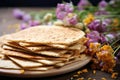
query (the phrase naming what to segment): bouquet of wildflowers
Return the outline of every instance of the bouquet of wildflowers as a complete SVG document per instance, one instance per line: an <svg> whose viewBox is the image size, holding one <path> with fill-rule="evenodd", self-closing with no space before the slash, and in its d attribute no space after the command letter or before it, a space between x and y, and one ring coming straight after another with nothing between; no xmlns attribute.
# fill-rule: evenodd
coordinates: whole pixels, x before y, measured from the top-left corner
<svg viewBox="0 0 120 80"><path fill-rule="evenodd" d="M72 27L77 28L84 31L88 40L86 44L86 46L89 48L84 53L93 57L91 61L93 62L92 67L92 68L96 69L100 69L104 71L111 72L113 72L113 69L117 62L119 65L120 59L120 19L120 15L119 17L120 12L119 7L120 9L120 1L118 0L112 0L108 2L107 2L104 0L101 1L98 5L99 6L93 6L89 1L85 0L80 0L80 1L77 6L74 6L72 2L66 3L59 3L57 4L57 8L52 10L52 11L40 13L34 12L28 14L23 11L16 9L13 12L14 16L18 19L24 20L23 21L23 23L19 25L21 29L24 29L38 25L44 25L42 24L51 25L57 25L67 27ZM114 10L115 9L117 10Z"/></svg>

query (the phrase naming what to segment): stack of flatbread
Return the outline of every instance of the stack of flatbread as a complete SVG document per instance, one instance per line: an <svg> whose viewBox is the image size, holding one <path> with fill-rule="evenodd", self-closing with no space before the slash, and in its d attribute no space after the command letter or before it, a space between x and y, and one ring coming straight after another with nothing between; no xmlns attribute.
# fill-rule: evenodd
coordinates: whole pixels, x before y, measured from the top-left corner
<svg viewBox="0 0 120 80"><path fill-rule="evenodd" d="M71 63L75 60L80 60L81 56L81 53L85 52L86 46L84 45L87 39L83 36L85 36L85 34L83 31L76 29L72 28L68 28L56 26L36 26L38 27L33 27L14 33L2 36L1 38L0 36L0 58L1 56L0 63L0 68L15 69L31 70L35 70L44 71L55 68L64 66Z"/></svg>

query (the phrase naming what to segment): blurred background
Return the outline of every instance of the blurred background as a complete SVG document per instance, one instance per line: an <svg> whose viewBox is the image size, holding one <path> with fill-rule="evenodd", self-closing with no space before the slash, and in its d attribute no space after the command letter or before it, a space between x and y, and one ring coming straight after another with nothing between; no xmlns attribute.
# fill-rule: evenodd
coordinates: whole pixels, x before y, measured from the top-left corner
<svg viewBox="0 0 120 80"><path fill-rule="evenodd" d="M81 0L0 0L0 7L54 7L58 4L56 3L61 3L63 1L68 2L72 1L74 5L78 5L76 4ZM88 1L92 2L93 5L98 5L96 4L102 0L90 0ZM110 0L106 0L107 2Z"/></svg>

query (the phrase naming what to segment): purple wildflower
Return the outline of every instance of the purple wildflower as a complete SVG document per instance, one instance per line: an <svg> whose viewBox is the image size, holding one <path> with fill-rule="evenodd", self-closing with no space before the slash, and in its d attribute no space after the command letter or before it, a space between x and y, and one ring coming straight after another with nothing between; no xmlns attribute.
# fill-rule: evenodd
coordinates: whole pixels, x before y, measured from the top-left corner
<svg viewBox="0 0 120 80"><path fill-rule="evenodd" d="M78 19L76 14L69 13L64 19L63 22L64 22L66 26L76 25L78 23Z"/></svg>
<svg viewBox="0 0 120 80"><path fill-rule="evenodd" d="M110 40L108 39L115 39L115 34L110 33L105 36L108 41Z"/></svg>
<svg viewBox="0 0 120 80"><path fill-rule="evenodd" d="M93 31L87 34L87 38L91 39L89 40L91 41L98 42L100 40L100 36L99 32L95 31Z"/></svg>
<svg viewBox="0 0 120 80"><path fill-rule="evenodd" d="M14 9L13 12L13 16L18 19L23 19L23 17L25 13L19 9Z"/></svg>
<svg viewBox="0 0 120 80"><path fill-rule="evenodd" d="M78 4L79 5L77 5L79 10L83 10L85 7L90 5L90 3L86 0L80 0Z"/></svg>
<svg viewBox="0 0 120 80"><path fill-rule="evenodd" d="M65 4L58 4L56 10L56 14L57 18L63 20L64 17L69 13L73 12L74 8L72 3L67 3Z"/></svg>
<svg viewBox="0 0 120 80"><path fill-rule="evenodd" d="M103 9L101 10L105 9L108 4L107 3L105 0L102 0L98 5L100 10Z"/></svg>
<svg viewBox="0 0 120 80"><path fill-rule="evenodd" d="M23 17L23 21L28 22L30 19L31 21L31 16L29 14L25 14Z"/></svg>
<svg viewBox="0 0 120 80"><path fill-rule="evenodd" d="M74 8L72 2L70 3L66 3L65 6L65 10L68 14L69 13L73 12Z"/></svg>
<svg viewBox="0 0 120 80"><path fill-rule="evenodd" d="M88 25L88 27L90 30L94 30L100 32L105 32L108 24L106 22L96 19L98 20L95 20Z"/></svg>
<svg viewBox="0 0 120 80"><path fill-rule="evenodd" d="M27 28L29 26L25 23L21 23L20 25L20 29L23 30Z"/></svg>
<svg viewBox="0 0 120 80"><path fill-rule="evenodd" d="M74 25L77 24L78 20L77 21L77 16L74 16L68 20L70 24Z"/></svg>
<svg viewBox="0 0 120 80"><path fill-rule="evenodd" d="M88 40L87 44L88 46L91 42L98 43L102 43L106 42L106 40L103 34L100 33L96 31L93 31L89 33L85 36L90 39Z"/></svg>
<svg viewBox="0 0 120 80"><path fill-rule="evenodd" d="M65 12L59 12L61 13L57 13L57 18L61 20L65 19L63 18L68 14Z"/></svg>
<svg viewBox="0 0 120 80"><path fill-rule="evenodd" d="M107 41L107 42L111 43L112 42L116 39L118 38L116 37L118 37L116 33L108 33L110 34L106 34L105 37Z"/></svg>
<svg viewBox="0 0 120 80"><path fill-rule="evenodd" d="M108 25L109 25L113 22L112 21L110 18L106 18L105 20L104 18L104 22Z"/></svg>
<svg viewBox="0 0 120 80"><path fill-rule="evenodd" d="M107 42L106 37L105 39L105 35L101 34L100 35L100 43L104 43Z"/></svg>
<svg viewBox="0 0 120 80"><path fill-rule="evenodd" d="M65 6L65 4L60 4L58 3L57 5L58 9L64 10Z"/></svg>
<svg viewBox="0 0 120 80"><path fill-rule="evenodd" d="M40 21L35 20L33 21L31 20L28 22L30 26L35 26L40 25Z"/></svg>

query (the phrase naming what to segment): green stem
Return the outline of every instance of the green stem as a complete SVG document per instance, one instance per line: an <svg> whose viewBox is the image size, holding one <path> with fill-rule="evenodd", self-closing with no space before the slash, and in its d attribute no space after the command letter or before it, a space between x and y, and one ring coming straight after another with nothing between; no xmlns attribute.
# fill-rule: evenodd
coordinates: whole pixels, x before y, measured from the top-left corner
<svg viewBox="0 0 120 80"><path fill-rule="evenodd" d="M120 45L114 52L113 54L115 55L115 53L120 49Z"/></svg>
<svg viewBox="0 0 120 80"><path fill-rule="evenodd" d="M109 18L120 17L119 15L109 15L105 16L107 15L104 15L100 16L96 16L96 18L101 18L101 17L105 18Z"/></svg>
<svg viewBox="0 0 120 80"><path fill-rule="evenodd" d="M116 46L112 48L114 49L112 50L114 50L120 46Z"/></svg>
<svg viewBox="0 0 120 80"><path fill-rule="evenodd" d="M117 40L110 45L112 46L120 40L119 38L118 40Z"/></svg>

